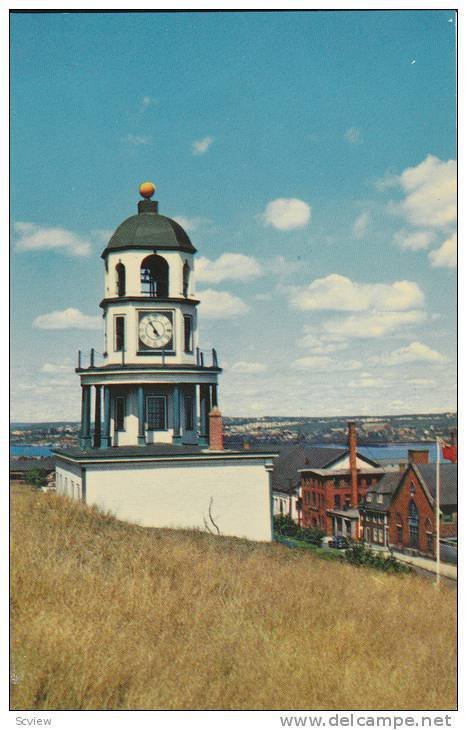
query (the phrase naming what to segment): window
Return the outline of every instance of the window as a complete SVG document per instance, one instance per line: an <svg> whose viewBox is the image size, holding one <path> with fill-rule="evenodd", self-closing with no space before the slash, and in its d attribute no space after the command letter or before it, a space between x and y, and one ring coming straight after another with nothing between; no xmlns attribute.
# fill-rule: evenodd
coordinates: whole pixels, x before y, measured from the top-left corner
<svg viewBox="0 0 467 730"><path fill-rule="evenodd" d="M186 297L188 296L189 286L190 268L187 262L185 262L183 268L183 296Z"/></svg>
<svg viewBox="0 0 467 730"><path fill-rule="evenodd" d="M426 535L427 550L430 552L433 552L433 534L427 532Z"/></svg>
<svg viewBox="0 0 467 730"><path fill-rule="evenodd" d="M334 497L334 506L337 508L339 508L341 504L340 500L340 496L339 494L335 494Z"/></svg>
<svg viewBox="0 0 467 730"><path fill-rule="evenodd" d="M418 536L419 528L419 515L417 507L414 501L415 500L411 500L409 507L409 515L408 519L409 529L409 546L412 548L418 548L418 544L419 540Z"/></svg>
<svg viewBox="0 0 467 730"><path fill-rule="evenodd" d="M184 401L185 423L185 430L190 431L194 430L194 400L192 395L186 395Z"/></svg>
<svg viewBox="0 0 467 730"><path fill-rule="evenodd" d="M453 514L451 513L442 513L442 522L445 523L452 523L453 521Z"/></svg>
<svg viewBox="0 0 467 730"><path fill-rule="evenodd" d="M149 430L167 430L167 400L166 396L148 396L146 402L147 424Z"/></svg>
<svg viewBox="0 0 467 730"><path fill-rule="evenodd" d="M125 267L121 262L116 265L117 291L117 296L121 297L125 296L126 288L126 276Z"/></svg>
<svg viewBox="0 0 467 730"><path fill-rule="evenodd" d="M372 501L372 496L371 494L367 494L366 499L367 503L371 503Z"/></svg>
<svg viewBox="0 0 467 730"><path fill-rule="evenodd" d="M125 316L117 316L114 318L115 326L115 351L124 351L125 347Z"/></svg>
<svg viewBox="0 0 467 730"><path fill-rule="evenodd" d="M377 500L376 500L378 504L382 504L383 502L383 496L382 494L378 494L377 496Z"/></svg>
<svg viewBox="0 0 467 730"><path fill-rule="evenodd" d="M193 334L192 332L193 328L192 324L193 318L189 315L184 315L184 351L192 353L193 349Z"/></svg>
<svg viewBox="0 0 467 730"><path fill-rule="evenodd" d="M126 400L124 396L119 396L115 398L115 431L121 431L125 430L125 410Z"/></svg>
<svg viewBox="0 0 467 730"><path fill-rule="evenodd" d="M416 486L414 482L412 480L410 483L410 495L413 496L415 495L416 491Z"/></svg>
<svg viewBox="0 0 467 730"><path fill-rule="evenodd" d="M398 525L397 528L397 542L398 544L402 544L403 542L403 529L401 525Z"/></svg>

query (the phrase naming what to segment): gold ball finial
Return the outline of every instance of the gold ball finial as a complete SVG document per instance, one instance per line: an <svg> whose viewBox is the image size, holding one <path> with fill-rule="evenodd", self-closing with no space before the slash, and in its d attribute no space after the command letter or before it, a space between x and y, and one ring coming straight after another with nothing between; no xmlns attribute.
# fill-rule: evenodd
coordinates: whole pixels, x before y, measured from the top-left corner
<svg viewBox="0 0 467 730"><path fill-rule="evenodd" d="M152 197L153 196L156 189L156 186L151 182L147 181L142 183L139 188L139 192L141 196L148 199Z"/></svg>

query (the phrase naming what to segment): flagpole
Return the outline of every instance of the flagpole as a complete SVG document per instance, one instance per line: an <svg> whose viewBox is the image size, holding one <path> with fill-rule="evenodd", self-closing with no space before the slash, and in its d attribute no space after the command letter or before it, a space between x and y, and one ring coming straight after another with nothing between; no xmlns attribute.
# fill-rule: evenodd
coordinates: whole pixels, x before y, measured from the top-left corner
<svg viewBox="0 0 467 730"><path fill-rule="evenodd" d="M439 437L436 437L437 450L436 465L436 484L435 507L436 542L436 585L439 586L440 580L440 446Z"/></svg>

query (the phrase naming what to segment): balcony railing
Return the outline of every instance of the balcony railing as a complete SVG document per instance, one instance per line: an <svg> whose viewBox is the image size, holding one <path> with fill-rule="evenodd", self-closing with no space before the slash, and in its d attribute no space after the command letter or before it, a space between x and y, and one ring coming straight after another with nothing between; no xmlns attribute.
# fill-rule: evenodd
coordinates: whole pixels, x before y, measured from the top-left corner
<svg viewBox="0 0 467 730"><path fill-rule="evenodd" d="M107 362L107 355L99 353L92 347L88 354L84 353L79 349L77 364L78 369L87 369L101 366ZM210 350L202 350L196 347L196 365L199 367L219 367L217 351L213 348ZM160 356L161 360L159 365L171 367L171 358L166 356L163 350L153 355ZM126 365L126 354L125 350L120 350L121 360L120 365Z"/></svg>
<svg viewBox="0 0 467 730"><path fill-rule="evenodd" d="M199 348L196 348L196 362L197 366L204 367L219 367L218 360L217 352L214 347L209 351L204 351ZM210 356L211 362L210 366L207 364Z"/></svg>

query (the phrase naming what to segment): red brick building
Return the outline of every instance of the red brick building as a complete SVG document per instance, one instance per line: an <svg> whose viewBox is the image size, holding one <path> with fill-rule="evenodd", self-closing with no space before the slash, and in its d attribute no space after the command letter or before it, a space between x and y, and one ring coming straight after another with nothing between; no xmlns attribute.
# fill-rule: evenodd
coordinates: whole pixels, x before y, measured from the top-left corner
<svg viewBox="0 0 467 730"><path fill-rule="evenodd" d="M404 470L397 473L387 473L374 489L369 490L364 504L360 505L360 511L364 538L367 543L433 556L436 542L435 498L436 486L436 464L428 464L428 451L409 452L410 463ZM457 537L457 465L442 463L440 467L440 539Z"/></svg>
<svg viewBox="0 0 467 730"><path fill-rule="evenodd" d="M368 489L375 487L384 474L384 469L374 462L357 453L355 423L349 422L349 448L336 458L318 468L310 465L300 470L301 524L305 527L319 527L328 535L341 535L355 539L360 538L360 518L358 506L365 502Z"/></svg>

